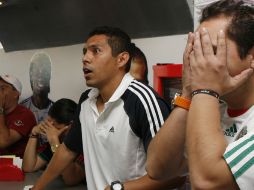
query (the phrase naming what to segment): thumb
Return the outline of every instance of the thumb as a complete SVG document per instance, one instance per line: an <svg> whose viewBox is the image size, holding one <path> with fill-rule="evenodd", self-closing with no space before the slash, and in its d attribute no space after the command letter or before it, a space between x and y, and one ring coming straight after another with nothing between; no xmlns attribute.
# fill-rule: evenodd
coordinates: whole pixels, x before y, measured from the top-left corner
<svg viewBox="0 0 254 190"><path fill-rule="evenodd" d="M237 88L247 81L253 73L253 68L249 68L243 71L239 74L233 77L232 80L232 86L234 86L234 88Z"/></svg>

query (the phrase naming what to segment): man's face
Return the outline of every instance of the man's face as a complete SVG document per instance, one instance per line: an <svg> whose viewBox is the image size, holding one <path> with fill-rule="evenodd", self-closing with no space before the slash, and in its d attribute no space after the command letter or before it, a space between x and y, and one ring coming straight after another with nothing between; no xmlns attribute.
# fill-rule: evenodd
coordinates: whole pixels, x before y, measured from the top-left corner
<svg viewBox="0 0 254 190"><path fill-rule="evenodd" d="M234 76L238 74L242 71L246 69L250 66L246 58L241 60L239 54L237 50L237 46L235 42L231 40L226 36L227 54L227 65L231 76ZM229 19L222 16L219 16L221 17L211 19L201 23L198 29L199 30L203 28L204 26L208 31L216 54L217 46L217 35L221 29L222 30L226 33L226 30L228 25L230 21Z"/></svg>
<svg viewBox="0 0 254 190"><path fill-rule="evenodd" d="M6 109L10 106L18 102L19 92L16 90L14 88L11 84L4 82L6 81L0 80L0 91L2 100L1 100L3 103L4 104L0 106L3 106L5 110Z"/></svg>
<svg viewBox="0 0 254 190"><path fill-rule="evenodd" d="M132 63L131 61L130 73L136 80L141 81L145 81L145 76L146 66L142 58L136 57L138 58L133 58Z"/></svg>
<svg viewBox="0 0 254 190"><path fill-rule="evenodd" d="M110 84L113 80L112 79L117 76L118 68L117 61L117 57L113 57L111 48L108 43L108 37L104 35L97 35L90 37L87 41L84 50L84 55L82 60L83 62L83 66L84 78L85 76L87 86L94 87L99 89L104 87L105 85Z"/></svg>

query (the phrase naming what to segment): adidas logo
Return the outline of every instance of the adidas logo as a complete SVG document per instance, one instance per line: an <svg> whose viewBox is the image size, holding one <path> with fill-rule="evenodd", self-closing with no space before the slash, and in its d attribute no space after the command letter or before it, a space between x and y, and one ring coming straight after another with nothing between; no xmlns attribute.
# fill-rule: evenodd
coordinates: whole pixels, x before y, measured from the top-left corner
<svg viewBox="0 0 254 190"><path fill-rule="evenodd" d="M110 132L114 133L114 128L113 125L109 131Z"/></svg>
<svg viewBox="0 0 254 190"><path fill-rule="evenodd" d="M224 131L224 135L227 136L234 137L237 132L237 129L235 124L233 124L233 126L229 128Z"/></svg>

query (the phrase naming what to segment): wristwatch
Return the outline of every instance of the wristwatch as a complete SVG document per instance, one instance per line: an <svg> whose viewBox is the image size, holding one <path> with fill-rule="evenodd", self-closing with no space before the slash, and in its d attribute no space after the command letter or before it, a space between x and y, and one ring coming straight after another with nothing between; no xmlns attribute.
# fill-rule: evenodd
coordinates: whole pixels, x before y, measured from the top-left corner
<svg viewBox="0 0 254 190"><path fill-rule="evenodd" d="M0 107L0 115L4 115L4 108L2 107Z"/></svg>
<svg viewBox="0 0 254 190"><path fill-rule="evenodd" d="M124 186L123 185L120 181L116 180L118 181L113 181L111 184L110 189L113 190L124 190Z"/></svg>
<svg viewBox="0 0 254 190"><path fill-rule="evenodd" d="M57 144L53 144L52 143L51 148L52 153L55 153L57 148L60 146Z"/></svg>
<svg viewBox="0 0 254 190"><path fill-rule="evenodd" d="M188 99L183 97L178 93L176 93L173 100L172 99L172 104L173 106L177 106L185 109L188 110L190 106L191 102L192 101Z"/></svg>

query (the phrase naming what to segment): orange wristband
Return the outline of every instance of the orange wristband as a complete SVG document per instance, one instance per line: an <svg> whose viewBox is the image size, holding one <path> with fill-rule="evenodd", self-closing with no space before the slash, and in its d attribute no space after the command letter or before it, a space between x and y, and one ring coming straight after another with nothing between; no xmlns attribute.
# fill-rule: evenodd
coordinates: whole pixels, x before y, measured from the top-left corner
<svg viewBox="0 0 254 190"><path fill-rule="evenodd" d="M174 99L172 100L172 104L175 106L177 106L187 110L189 110L189 109L191 102L190 100L181 96L179 95L181 94L176 93Z"/></svg>

